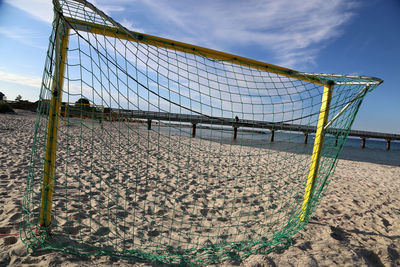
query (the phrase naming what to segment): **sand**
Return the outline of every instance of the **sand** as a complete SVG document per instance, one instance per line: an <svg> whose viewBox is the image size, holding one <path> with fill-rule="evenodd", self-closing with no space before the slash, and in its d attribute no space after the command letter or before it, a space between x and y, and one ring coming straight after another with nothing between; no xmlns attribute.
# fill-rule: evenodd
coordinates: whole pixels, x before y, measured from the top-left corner
<svg viewBox="0 0 400 267"><path fill-rule="evenodd" d="M400 153L395 151L383 151L351 148L344 150L326 194L318 209L305 229L293 237L294 245L286 249L265 255L252 255L240 263L226 262L219 265L226 266L237 264L245 266L385 266L393 266L400 265L400 171ZM129 181L137 184L138 195L137 202L139 207L150 201L154 204L154 210L143 210L136 216L129 213L119 215L129 222L134 222L140 218L150 218L152 214L159 214L161 218L177 219L188 216L183 210L191 208L192 217L184 220L192 221L193 225L207 225L211 232L207 235L211 242L213 236L232 238L243 238L244 228L236 227L233 234L211 227L225 220L228 225L234 223L224 215L223 207L235 204L224 200L223 196L240 192L245 209L237 212L247 213L249 221L260 222L268 211L259 209L258 205L251 205L257 198L257 190L274 189L267 184L257 187L258 177L266 177L275 170L260 171L251 165L255 163L250 159L259 154L257 149L253 148L241 151L242 155L249 155L238 162L222 162L220 168L213 167L216 174L227 179L214 185L217 193L210 196L204 182L200 181L195 184L187 184L182 180L166 181L160 185L163 177L157 177L157 184L150 179L141 187L141 179ZM0 266L13 265L46 266L50 265L85 266L133 265L144 266L148 264L105 257L84 257L55 252L49 252L32 255L27 254L24 246L18 237L22 200L26 182L36 114L30 112L18 110L16 115L0 115ZM171 155L157 153L156 147L148 147L153 152L152 157L160 157L157 162L169 162L168 170L189 177L201 174L205 155L213 162L212 157L221 151L214 151L215 146L198 141L190 141L193 151L203 150L197 158L192 158L190 162L184 162L188 147L182 142L182 147L173 148L182 152ZM180 230L181 234L148 231L149 225L161 225L166 219L149 221L135 235L142 238L134 241L138 244L152 238L161 243L174 241L187 242L189 229L180 223L171 226ZM97 195L90 199L84 199L83 190L89 191L92 186L101 186L90 179L83 179L67 183L67 177L60 175L59 188L81 183L82 190L68 191L69 195L76 196L76 203L69 203L78 209L83 207L82 200L91 201L91 206L96 210L101 210L106 200ZM90 229L63 221L61 217L55 218L55 224L68 228L73 236L75 231L98 231L99 242L102 234L108 231L123 231L124 229L102 228L101 215L99 221ZM162 173L166 171L165 166L138 161L138 157L128 156L131 165L138 166L138 170L148 169L152 173ZM168 202L158 195L140 193L140 189L150 187L173 195L174 201ZM114 175L98 173L103 182L115 179L123 179L116 170ZM245 179L249 184L240 188L241 181L227 178L235 175L242 177L246 174L255 179ZM88 214L84 212L71 214L71 219L90 220ZM244 173L228 173L232 164L241 164ZM193 167L190 173L184 173L178 168L186 164ZM108 207L118 212L119 202L107 202ZM136 139L131 139L139 146L150 146L146 142ZM203 243L209 242L206 238L202 239L203 234L198 234L196 242ZM62 150L58 153L68 153L69 157L78 152L69 147L68 152ZM60 211L66 204L59 200L55 205ZM307 162L307 157L295 154L297 160ZM91 151L97 158L101 158L101 151ZM110 189L107 194L116 194L112 187L102 186ZM74 162L69 162L70 172L74 170ZM118 191L122 198L135 197L127 195ZM235 153L235 147L222 153ZM160 136L159 141L162 147L166 142ZM69 126L68 131L74 134L74 127ZM202 202L205 208L194 208ZM82 177L85 178L85 170L80 170ZM105 150L113 151L118 148L110 147ZM276 192L283 192L286 188L279 188ZM193 198L194 187L198 194ZM246 188L252 188L251 192L245 192ZM261 228L252 224L247 227ZM266 234L259 230L258 235ZM221 210L219 214L210 214ZM178 160L180 164L173 164Z"/></svg>

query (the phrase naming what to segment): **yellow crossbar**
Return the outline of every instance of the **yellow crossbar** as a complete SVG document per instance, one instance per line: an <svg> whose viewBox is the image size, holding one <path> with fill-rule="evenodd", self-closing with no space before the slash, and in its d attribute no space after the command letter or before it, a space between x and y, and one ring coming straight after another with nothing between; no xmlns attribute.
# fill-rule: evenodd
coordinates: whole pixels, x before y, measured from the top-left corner
<svg viewBox="0 0 400 267"><path fill-rule="evenodd" d="M324 86L324 90L321 105L318 122L316 134L313 149L309 173L304 196L300 218L303 221L308 218L309 210L309 203L314 191L315 182L318 172L323 144L324 140L324 129L328 119L331 99L333 89L333 85Z"/></svg>
<svg viewBox="0 0 400 267"><path fill-rule="evenodd" d="M57 141L62 95L62 88L63 84L67 51L69 36L69 29L67 29L65 33L62 33L65 29L58 29L56 35L55 60L56 64L55 74L52 85L52 93L48 117L49 118L48 123L47 138L45 158L44 175L42 189L42 194L40 216L40 226L48 227L51 222L51 214L54 183L55 167L55 162L57 146Z"/></svg>
<svg viewBox="0 0 400 267"><path fill-rule="evenodd" d="M132 41L149 45L171 49L177 51L203 56L215 60L230 62L240 65L273 73L287 77L296 79L320 85L324 85L328 84L328 80L309 74L301 73L295 70L290 69L267 63L239 56L206 48L173 40L136 32L132 31L127 31L117 28L84 21L68 17L65 17L69 27L76 29L74 30L84 31L92 33L120 39L123 40Z"/></svg>

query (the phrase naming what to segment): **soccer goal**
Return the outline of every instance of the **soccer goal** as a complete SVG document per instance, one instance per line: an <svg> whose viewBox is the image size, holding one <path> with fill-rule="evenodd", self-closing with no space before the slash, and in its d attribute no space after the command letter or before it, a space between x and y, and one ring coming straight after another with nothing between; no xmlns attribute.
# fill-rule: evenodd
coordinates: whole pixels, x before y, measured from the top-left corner
<svg viewBox="0 0 400 267"><path fill-rule="evenodd" d="M380 79L371 77L306 73L222 52L129 30L84 0L53 0L55 14L45 66L30 164L22 211L21 238L28 248L34 251L50 249L85 255L105 255L171 263L217 263L229 259L240 260L252 254L268 253L273 250L289 246L293 236L306 225L328 185L332 173L358 110L366 94L382 83ZM63 120L74 120L74 128L59 122ZM95 127L88 127L88 121L100 121Z"/></svg>

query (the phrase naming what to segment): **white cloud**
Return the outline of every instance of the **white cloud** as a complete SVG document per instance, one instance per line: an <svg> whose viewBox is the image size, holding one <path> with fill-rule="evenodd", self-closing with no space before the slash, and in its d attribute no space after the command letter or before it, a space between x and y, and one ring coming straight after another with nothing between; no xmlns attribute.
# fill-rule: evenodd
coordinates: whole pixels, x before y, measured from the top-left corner
<svg viewBox="0 0 400 267"><path fill-rule="evenodd" d="M48 47L37 44L42 40L47 38L33 31L24 28L18 27L0 27L0 34L1 34L8 37L9 38L16 40L23 44L31 47L38 48L43 50L48 49L46 48Z"/></svg>
<svg viewBox="0 0 400 267"><path fill-rule="evenodd" d="M333 40L342 34L346 25L354 14L354 10L358 7L357 0L310 0L306 1L286 0L277 1L273 0L221 1L212 0L196 1L192 0L184 1L152 0L116 0L112 2L104 0L91 0L93 4L106 13L112 15L118 12L119 22L125 27L136 31L159 35L185 42L196 44L224 51L236 51L244 49L248 46L256 47L260 51L265 51L270 58L257 58L287 67L296 67L315 64L319 52ZM4 0L8 3L29 13L39 19L50 23L53 17L52 4L50 0ZM155 20L143 21L139 24L131 20L135 15L133 7L145 9L147 17L153 16ZM137 24L143 28L135 28ZM149 33L148 29L152 29Z"/></svg>
<svg viewBox="0 0 400 267"><path fill-rule="evenodd" d="M53 19L53 6L52 1L48 0L5 0L5 2L30 14L37 19L41 20L48 23L51 23Z"/></svg>
<svg viewBox="0 0 400 267"><path fill-rule="evenodd" d="M255 45L267 51L272 51L275 55L275 60L292 66L307 63L313 63L319 51L325 46L327 41L339 36L342 32L344 26L353 15L352 10L357 6L354 1L337 0L333 1L316 0L300 1L289 0L273 1L261 1L257 0L241 1L192 1L180 2L141 0L146 6L168 25L170 36L176 39L208 46L219 49L232 50L235 45Z"/></svg>
<svg viewBox="0 0 400 267"><path fill-rule="evenodd" d="M138 28L136 27L134 22L125 18L118 22L127 29L133 31L144 33L145 31L144 29L140 28Z"/></svg>
<svg viewBox="0 0 400 267"><path fill-rule="evenodd" d="M29 76L18 74L1 71L0 72L0 80L2 81L9 82L26 86L37 87L35 88L40 88L42 80L42 78L40 77Z"/></svg>
<svg viewBox="0 0 400 267"><path fill-rule="evenodd" d="M110 2L108 1L103 3L108 3L106 4L100 3L104 1L91 1L92 4L97 8L107 14L110 14L114 12L121 12L125 11L125 8L123 6L119 5L109 5Z"/></svg>
<svg viewBox="0 0 400 267"><path fill-rule="evenodd" d="M11 5L28 13L37 19L48 23L52 23L54 14L53 11L53 4L51 0L5 0L6 3ZM92 1L94 0L88 2L92 2L97 8L104 12L108 14L115 12L122 12L125 10L124 6L120 4L118 5L110 5L108 1ZM61 0L58 1L62 2Z"/></svg>

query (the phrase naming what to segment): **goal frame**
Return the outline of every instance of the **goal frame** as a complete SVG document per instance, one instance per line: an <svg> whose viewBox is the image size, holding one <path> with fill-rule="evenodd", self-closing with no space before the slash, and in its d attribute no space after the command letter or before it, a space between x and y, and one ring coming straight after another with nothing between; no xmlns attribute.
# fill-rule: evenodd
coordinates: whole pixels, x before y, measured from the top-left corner
<svg viewBox="0 0 400 267"><path fill-rule="evenodd" d="M51 97L48 115L47 137L45 151L45 159L40 212L40 226L49 229L51 224L52 205L56 164L57 143L59 123L61 112L64 74L68 49L69 34L71 30L91 33L134 42L141 43L205 57L211 59L248 67L315 84L323 88L321 103L312 154L307 182L300 214L300 220L306 222L309 218L310 204L313 194L315 182L318 172L325 133L328 123L330 104L335 82L328 78L333 76L305 73L260 61L194 45L133 31L127 29L85 0L73 0L82 4L94 11L107 21L111 22L114 27L84 21L63 15L59 0L53 0L55 11L55 19L56 31L54 37L54 53L55 65L54 76L51 87ZM370 84L380 84L382 80L372 77L363 77L357 76L357 78L364 78L374 81ZM367 83L362 92L369 86Z"/></svg>

